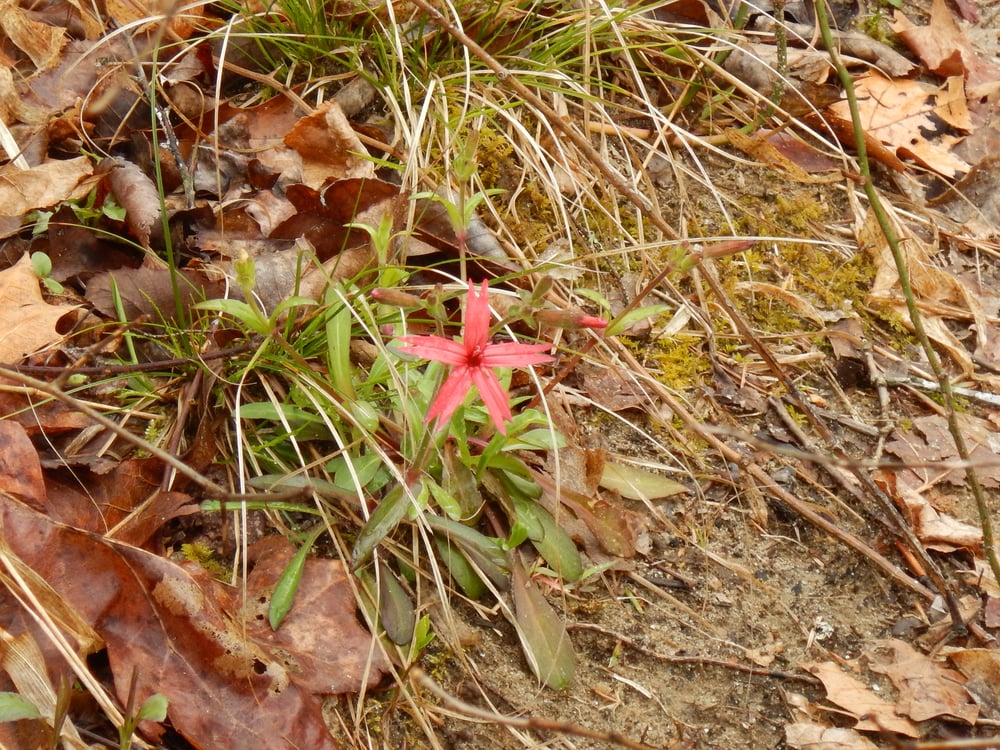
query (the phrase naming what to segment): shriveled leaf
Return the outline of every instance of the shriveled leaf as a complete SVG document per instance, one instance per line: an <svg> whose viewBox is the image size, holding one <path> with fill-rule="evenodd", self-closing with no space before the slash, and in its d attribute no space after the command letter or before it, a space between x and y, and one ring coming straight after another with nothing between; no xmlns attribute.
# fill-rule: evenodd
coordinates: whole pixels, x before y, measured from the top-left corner
<svg viewBox="0 0 1000 750"><path fill-rule="evenodd" d="M616 491L624 497L635 500L652 500L665 498L688 491L686 486L676 481L655 473L627 464L622 464L606 461L603 470L600 481L601 486Z"/></svg>
<svg viewBox="0 0 1000 750"><path fill-rule="evenodd" d="M374 177L374 163L366 157L367 152L335 99L330 99L308 116L301 119L285 137L285 144L302 155L304 182L317 189L327 181L334 179Z"/></svg>
<svg viewBox="0 0 1000 750"><path fill-rule="evenodd" d="M820 679L827 693L828 699L858 719L855 728L862 731L886 731L895 732L908 737L918 737L920 733L916 725L908 719L897 715L894 705L875 694L873 690L832 661L802 665L805 669Z"/></svg>
<svg viewBox="0 0 1000 750"><path fill-rule="evenodd" d="M62 201L83 198L92 187L95 181L91 179L93 170L90 160L84 156L68 160L46 162L28 170L20 170L10 163L0 169L0 212L6 216L21 216L39 208L48 208Z"/></svg>
<svg viewBox="0 0 1000 750"><path fill-rule="evenodd" d="M525 654L533 672L542 683L551 688L560 689L567 687L572 679L576 661L572 643L563 623L542 594L529 578L520 560L512 559L510 564L513 578L512 587L515 616L515 626Z"/></svg>
<svg viewBox="0 0 1000 750"><path fill-rule="evenodd" d="M888 675L899 693L896 703L897 712L908 716L915 721L923 721L941 716L951 717L970 725L975 724L979 714L979 708L973 701L964 687L965 678L959 673L940 664L928 656L917 651L910 645L897 639L885 639L874 642L867 651L872 671Z"/></svg>
<svg viewBox="0 0 1000 750"><path fill-rule="evenodd" d="M27 55L37 70L46 69L53 64L68 41L68 36L63 28L31 19L20 7L16 0L0 0L0 27L7 39Z"/></svg>
<svg viewBox="0 0 1000 750"><path fill-rule="evenodd" d="M63 338L55 327L61 318L77 308L66 305L50 305L43 300L38 278L34 272L29 258L26 254L15 265L0 272L0 363L16 363L25 356Z"/></svg>
<svg viewBox="0 0 1000 750"><path fill-rule="evenodd" d="M797 750L877 750L878 746L853 729L841 727L832 727L810 722L803 721L785 725L786 742L788 746Z"/></svg>
<svg viewBox="0 0 1000 750"><path fill-rule="evenodd" d="M154 228L160 223L161 211L160 193L155 184L138 165L123 159L111 158L101 164L101 171L106 173L112 190L118 202L126 210L126 223L133 235L143 247L149 247L150 238Z"/></svg>
<svg viewBox="0 0 1000 750"><path fill-rule="evenodd" d="M557 501L568 507L594 537L599 545L605 552L621 557L631 557L635 555L636 533L632 523L633 515L618 504L614 504L595 491L588 493L562 488L557 492L551 478L537 473L537 480L549 499L550 507Z"/></svg>

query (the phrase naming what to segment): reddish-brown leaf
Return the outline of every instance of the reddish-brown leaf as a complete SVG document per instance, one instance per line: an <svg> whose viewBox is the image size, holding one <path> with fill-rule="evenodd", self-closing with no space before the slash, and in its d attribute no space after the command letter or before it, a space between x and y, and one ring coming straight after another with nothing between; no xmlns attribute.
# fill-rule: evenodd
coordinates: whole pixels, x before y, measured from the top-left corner
<svg viewBox="0 0 1000 750"><path fill-rule="evenodd" d="M23 427L13 420L0 420L0 491L7 492L35 507L42 507L44 503L45 489L40 463L37 452Z"/></svg>
<svg viewBox="0 0 1000 750"><path fill-rule="evenodd" d="M317 694L355 692L365 685L375 685L390 669L383 653L357 621L355 600L348 581L348 575L340 561L311 557L306 562L292 607L277 631L271 629L267 616L274 587L296 550L283 537L265 537L256 553L259 558L247 582L247 627L249 636L283 658L283 665L300 684ZM335 648L330 640L335 633Z"/></svg>
<svg viewBox="0 0 1000 750"><path fill-rule="evenodd" d="M156 691L169 698L168 716L172 726L198 748L220 747L333 750L338 747L325 726L318 701L264 645L248 637L238 614L242 608L235 591L201 573L131 546L115 542L53 522L4 493L0 497L0 521L12 551L42 576L105 640L118 697L125 702L133 672L137 675L136 694L139 704ZM4 627L10 626L19 613L6 606L0 615ZM341 633L328 631L330 649L339 647ZM144 724L146 734L155 740L161 730Z"/></svg>

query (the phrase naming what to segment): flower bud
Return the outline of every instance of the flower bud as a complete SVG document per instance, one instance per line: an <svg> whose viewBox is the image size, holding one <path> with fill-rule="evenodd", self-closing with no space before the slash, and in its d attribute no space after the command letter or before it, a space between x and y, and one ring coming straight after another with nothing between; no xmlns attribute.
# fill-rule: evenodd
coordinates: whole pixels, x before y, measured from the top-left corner
<svg viewBox="0 0 1000 750"><path fill-rule="evenodd" d="M603 329L609 324L605 319L587 314L575 308L561 310L553 309L544 309L533 312L533 316L538 323L565 329L581 329L585 328L596 329Z"/></svg>
<svg viewBox="0 0 1000 750"><path fill-rule="evenodd" d="M425 301L420 297L397 289L380 287L372 290L370 294L372 298L377 302L398 307L407 308L420 308L425 307Z"/></svg>

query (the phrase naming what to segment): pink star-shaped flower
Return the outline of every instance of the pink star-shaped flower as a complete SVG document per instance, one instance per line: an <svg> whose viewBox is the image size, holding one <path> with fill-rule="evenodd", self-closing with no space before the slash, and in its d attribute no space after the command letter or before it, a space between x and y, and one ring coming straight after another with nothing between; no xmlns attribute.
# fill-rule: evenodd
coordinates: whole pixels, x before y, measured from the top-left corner
<svg viewBox="0 0 1000 750"><path fill-rule="evenodd" d="M439 425L446 423L464 400L471 387L475 386L497 430L506 435L504 422L512 418L508 397L492 368L502 367L523 367L553 361L553 357L545 353L552 347L548 344L490 343L489 332L491 317L485 280L477 294L474 283L470 281L465 311L463 337L461 343L435 335L399 337L405 345L401 351L431 360L439 361L453 368L437 394L425 419L426 424L439 417Z"/></svg>

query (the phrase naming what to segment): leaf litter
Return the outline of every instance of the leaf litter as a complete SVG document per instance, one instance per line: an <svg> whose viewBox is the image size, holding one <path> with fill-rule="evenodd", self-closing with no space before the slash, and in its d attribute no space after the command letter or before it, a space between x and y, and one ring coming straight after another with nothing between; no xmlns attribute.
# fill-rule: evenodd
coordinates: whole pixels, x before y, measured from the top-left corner
<svg viewBox="0 0 1000 750"><path fill-rule="evenodd" d="M506 561L514 580L512 622L537 680L576 692L574 698L665 746L754 747L783 734L791 747L884 747L884 732L923 737L919 722L944 721L950 730L996 717L995 665L987 648L953 648L944 654L959 671L899 640L882 637L910 612L926 633L942 622L928 603L884 595L886 584L858 571L858 561L790 518L787 506L754 507L755 486L735 462L712 466L683 447L681 404L663 408L652 423L692 464L680 482L604 455L606 445L628 454L629 437L564 425L574 443L538 473L539 502L554 519L569 511L565 526L591 559L614 569L606 584L626 606L598 606L609 633L586 639L582 668L563 620L595 617L569 580L555 581L561 595L549 597L519 559ZM196 487L160 488L161 460L68 450L90 422L13 386L5 387L0 456L5 566L26 565L42 577L19 590L39 597L43 578L56 607L81 617L72 632L90 634L73 645L81 658L104 648L118 701L165 693L171 728L197 747L337 747L321 715L320 696L374 688L391 669L379 645L357 621L351 575L334 559L307 558L294 604L276 632L266 624L269 598L294 549L275 535L259 541L243 589L226 586L196 564L168 559L161 532L173 522L198 515ZM164 206L185 253L183 309L238 282L240 261L256 259L261 304L270 313L295 293L317 298L329 278L355 279L377 261L368 236L352 223L406 230L415 214L419 236L401 244L443 278L458 261L463 241L432 201L416 212L408 192L378 174L354 123L333 99L313 108L281 97L252 108L219 103L176 123L181 152L200 153L202 138L213 137L215 151L193 160L195 196L221 206L199 214L178 181ZM9 264L1 273L0 361L72 364L64 321L83 318L83 305L110 320L138 321L174 307L177 277L157 254L163 242L160 191L142 164L142 146L128 158L38 158L0 166L0 192ZM961 180L992 168L965 145L988 134L995 65L974 48L942 0L936 0L924 25L896 13L894 29L934 76L912 81L904 65L857 77L866 139L883 146L886 163L909 180L915 166L957 182L951 189L986 208L963 214L967 200L936 200L966 249L988 252L997 235L990 183ZM905 467L876 474L924 544L962 568L974 557L968 591L998 597L981 555L982 531L961 506L962 477L940 413L885 433L880 448ZM52 19L37 36L20 7L8 2L2 31L36 71L20 84L21 102L6 102L17 137L46 128L62 145L88 131L109 138L125 120L119 109L78 110L76 100L96 84L99 19L71 2L84 37L72 42ZM893 210L929 332L959 376L989 392L996 382L975 355L989 350L997 309L938 262L940 236L926 240L927 227ZM774 409L768 371L747 354L708 350L735 400L699 381L687 394L702 419L743 436L747 414ZM736 280L740 300L764 300L798 318L800 330L773 347L800 376L797 355L810 356L808 337L845 315L789 278ZM466 635L505 712L568 714L555 693L539 691L521 669L501 668L510 647L491 641L493 626L472 625ZM632 414L663 398L606 366L568 383L551 401L570 414L583 403ZM896 273L870 213L854 207L855 244L873 260L865 303L905 322ZM769 135L771 151L730 132L730 146L802 184L816 184L809 173L839 169L816 149ZM71 674L43 631L11 597L19 588L8 583L3 626L19 644L38 643L50 681ZM64 211L94 193L115 196L126 216L112 228L134 244L111 242L117 256L104 255L107 216L88 227ZM784 701L768 689L759 700L746 698L756 679L782 679L773 665L818 677L825 694ZM596 181L584 160L559 161L557 140L544 135L539 148L555 163L557 189L581 200ZM989 488L995 489L995 422L963 414L963 432L977 438L972 456ZM24 251L29 246L53 256L53 277L87 293L68 304L45 296ZM831 79L826 56L810 48L791 59L800 97ZM20 219L52 208L85 242L26 237ZM830 494L815 463L791 464L769 463L773 483ZM780 65L775 46L758 44L737 76L745 80ZM639 656L646 647L665 659L698 653L683 671L653 673ZM735 705L753 719L722 727L718 740L692 739ZM853 134L843 105L814 101L845 143ZM147 11L133 3L108 3L107 13L120 24L143 23ZM140 99L133 86L104 78L104 96L127 108ZM761 442L796 443L793 427L761 420ZM875 379L905 364L903 355L880 351L867 375ZM646 328L625 331L622 340L655 342L664 322L649 314ZM733 690L727 670L741 657L759 668ZM644 626L670 635L644 647L624 634ZM507 260L492 250L477 266L502 274ZM940 183L921 174L910 196L933 192ZM671 11L708 22L707 9L691 4ZM894 688L874 690L860 676L885 674ZM818 403L837 399L836 388L812 388L809 397ZM750 442L740 447L749 462L773 455ZM149 742L164 738L164 727L146 721L141 732ZM867 351L857 347L846 356L868 367ZM855 612L861 598L874 611L870 620ZM737 420L728 403L748 405ZM119 49L103 62L131 59ZM853 729L831 726L847 716Z"/></svg>

